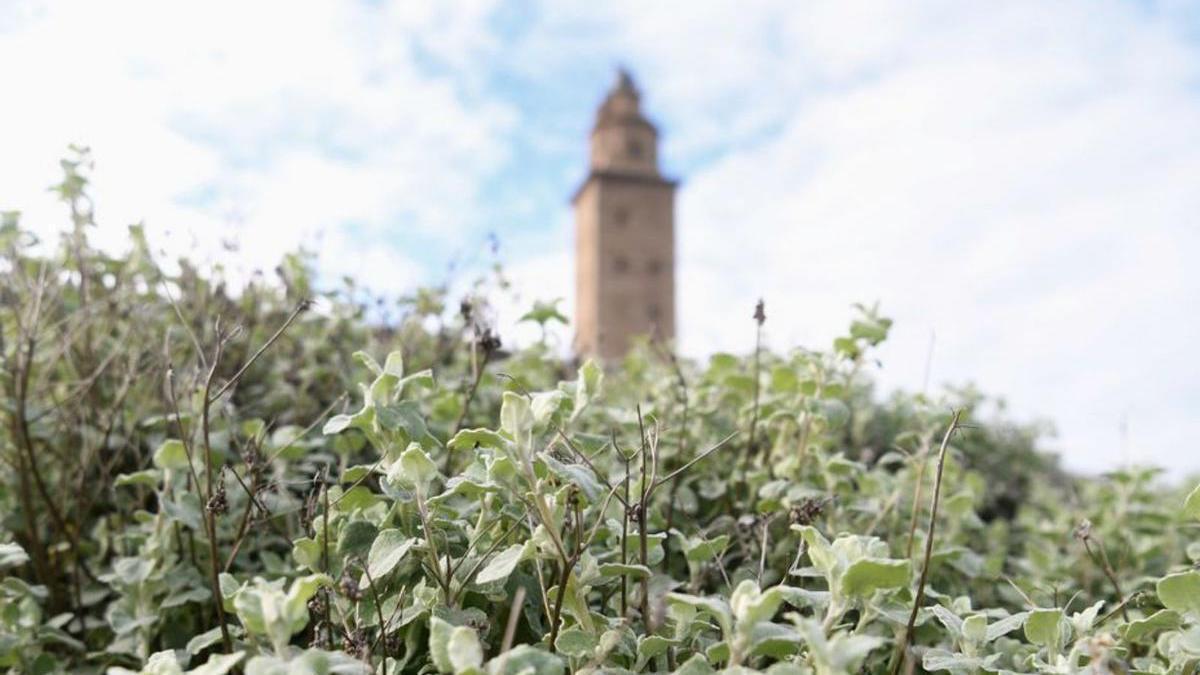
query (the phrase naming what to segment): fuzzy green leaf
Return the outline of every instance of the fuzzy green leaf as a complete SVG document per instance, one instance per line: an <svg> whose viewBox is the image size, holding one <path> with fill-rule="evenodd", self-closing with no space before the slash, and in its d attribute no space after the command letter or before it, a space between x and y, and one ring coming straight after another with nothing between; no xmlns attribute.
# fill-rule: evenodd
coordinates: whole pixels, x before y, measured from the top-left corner
<svg viewBox="0 0 1200 675"><path fill-rule="evenodd" d="M484 584L505 579L514 571L516 567L526 554L527 548L525 544L514 544L494 556L478 574L475 581L479 584Z"/></svg>
<svg viewBox="0 0 1200 675"><path fill-rule="evenodd" d="M367 558L367 569L370 579L379 580L392 571L402 560L415 543L415 539L407 538L399 529L386 529L379 532L372 543Z"/></svg>
<svg viewBox="0 0 1200 675"><path fill-rule="evenodd" d="M189 463L185 446L179 439L168 439L161 444L154 454L153 459L154 466L163 469L183 470L188 468Z"/></svg>
<svg viewBox="0 0 1200 675"><path fill-rule="evenodd" d="M1064 637L1064 617L1061 609L1036 609L1029 612L1025 621L1024 631L1027 639L1032 643L1041 646L1050 647L1052 652L1056 651L1058 646L1062 644Z"/></svg>
<svg viewBox="0 0 1200 675"><path fill-rule="evenodd" d="M340 531L337 546L337 552L343 556L355 557L366 555L372 546L377 534L377 527L371 522L362 520L347 522Z"/></svg>
<svg viewBox="0 0 1200 675"><path fill-rule="evenodd" d="M1195 519L1200 519L1200 484L1198 484L1189 494L1185 499L1184 508L1184 513L1189 517Z"/></svg>
<svg viewBox="0 0 1200 675"><path fill-rule="evenodd" d="M846 596L860 597L869 595L877 590L898 588L908 585L911 570L909 561L878 558L863 558L850 564L841 577L841 590Z"/></svg>
<svg viewBox="0 0 1200 675"><path fill-rule="evenodd" d="M1168 575L1159 580L1156 587L1157 595L1166 608L1182 612L1189 612L1200 618L1200 572L1190 570Z"/></svg>

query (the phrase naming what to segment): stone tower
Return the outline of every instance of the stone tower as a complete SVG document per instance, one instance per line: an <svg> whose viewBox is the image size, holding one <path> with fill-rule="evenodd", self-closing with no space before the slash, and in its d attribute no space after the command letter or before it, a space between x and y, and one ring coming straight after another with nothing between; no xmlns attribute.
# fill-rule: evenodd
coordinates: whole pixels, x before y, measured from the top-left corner
<svg viewBox="0 0 1200 675"><path fill-rule="evenodd" d="M623 357L635 336L654 334L670 341L675 336L674 240L674 198L676 183L659 172L657 153L658 131L640 110L640 95L628 72L620 70L615 85L601 104L591 133L589 173L573 197L576 237L576 321L575 352L581 356L596 356L609 361Z"/></svg>

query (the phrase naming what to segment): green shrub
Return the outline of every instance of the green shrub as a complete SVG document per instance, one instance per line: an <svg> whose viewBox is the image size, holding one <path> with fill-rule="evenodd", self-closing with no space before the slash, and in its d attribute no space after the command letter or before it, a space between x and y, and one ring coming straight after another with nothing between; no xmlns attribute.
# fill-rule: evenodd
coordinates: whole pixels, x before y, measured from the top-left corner
<svg viewBox="0 0 1200 675"><path fill-rule="evenodd" d="M286 256L274 282L256 279L234 291L220 270L156 260L139 228L131 228L131 251L117 256L90 247L85 153L67 162L60 191L74 220L58 251L36 241L8 214L1 228L4 313L0 319L0 459L0 665L16 672L271 673L563 673L569 671L970 672L1193 672L1200 654L1200 546L1193 541L1200 498L1165 487L1150 470L1128 470L1097 478L1072 478L1038 448L1042 429L983 415L988 400L970 389L876 399L865 369L891 325L876 309L860 307L849 331L828 350L713 355L704 364L677 358L665 344L647 343L610 368L562 363L545 342L507 352L482 318L492 283L484 281L454 312L444 289L426 289L391 306L352 286L317 293L305 254ZM551 304L538 306L529 321L558 320Z"/></svg>

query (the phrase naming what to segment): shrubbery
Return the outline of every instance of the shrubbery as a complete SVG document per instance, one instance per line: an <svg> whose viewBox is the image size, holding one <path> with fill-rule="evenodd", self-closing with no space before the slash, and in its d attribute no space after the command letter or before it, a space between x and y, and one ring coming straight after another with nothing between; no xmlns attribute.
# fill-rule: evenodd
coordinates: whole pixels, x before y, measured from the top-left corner
<svg viewBox="0 0 1200 675"><path fill-rule="evenodd" d="M475 673L552 675L569 671L972 672L1194 672L1200 650L1200 543L1194 542L1200 499L1163 488L1152 471L1129 470L1087 480L1068 476L1038 448L1039 430L985 415L987 400L971 390L876 400L863 369L891 323L865 307L831 350L715 355L702 364L679 359L664 344L645 344L615 368L564 364L545 343L507 352L486 320L486 284L459 304L434 288L400 301L398 319L385 321L359 288L316 292L303 255L285 257L276 282L256 281L230 293L219 270L159 263L135 227L129 254L114 257L89 247L83 156L68 162L60 190L75 222L56 253L37 245L12 214L0 228L2 266L0 496L0 664L17 672ZM544 306L530 320L554 320Z"/></svg>

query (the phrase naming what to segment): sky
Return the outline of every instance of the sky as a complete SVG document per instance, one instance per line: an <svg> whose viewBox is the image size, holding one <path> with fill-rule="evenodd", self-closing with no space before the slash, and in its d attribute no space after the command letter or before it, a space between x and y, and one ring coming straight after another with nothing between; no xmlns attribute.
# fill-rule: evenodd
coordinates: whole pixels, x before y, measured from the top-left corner
<svg viewBox="0 0 1200 675"><path fill-rule="evenodd" d="M150 239L170 253L206 257L242 270L269 269L298 245L318 252L320 274L331 283L346 274L378 292L397 293L487 266L493 241L521 299L500 313L500 334L511 334L519 303L561 297L569 315L573 304L571 193L585 174L587 136L596 107L621 64L634 71L648 112L661 128L664 171L680 180L676 222L680 349L691 356L752 349L754 300L766 299L768 345L824 347L849 324L853 302L877 303L896 323L876 373L883 390L968 383L1007 399L1007 415L1022 421L1051 420L1059 433L1045 444L1075 470L1104 471L1133 462L1168 466L1170 476L1200 469L1200 372L1195 347L1200 338L1200 7L1192 2L1034 1L575 2L470 0L465 2L116 2L0 0L0 209L19 209L25 226L46 234L65 226L66 214L46 191L70 142L92 147L99 242L120 248L127 224L145 222Z"/></svg>

